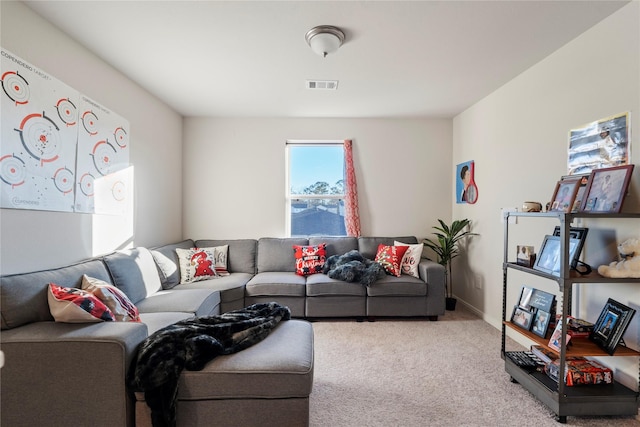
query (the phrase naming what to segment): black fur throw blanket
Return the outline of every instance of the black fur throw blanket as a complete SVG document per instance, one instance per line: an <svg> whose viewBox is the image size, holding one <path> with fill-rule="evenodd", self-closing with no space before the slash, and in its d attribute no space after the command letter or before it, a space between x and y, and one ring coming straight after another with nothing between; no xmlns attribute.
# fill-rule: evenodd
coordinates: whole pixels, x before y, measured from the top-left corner
<svg viewBox="0 0 640 427"><path fill-rule="evenodd" d="M159 330L147 338L141 345L130 372L129 382L132 389L145 392L145 401L151 410L152 423L154 427L176 427L176 407L178 379L183 369L192 370L202 370L205 364L217 356L238 352L264 339L280 321L290 319L290 311L288 307L272 302L256 304L220 315L203 316L184 320Z"/></svg>
<svg viewBox="0 0 640 427"><path fill-rule="evenodd" d="M352 250L343 255L332 255L327 259L323 268L323 272L331 278L348 282L358 282L368 287L377 280L385 275L385 271L382 265L364 257L356 250Z"/></svg>

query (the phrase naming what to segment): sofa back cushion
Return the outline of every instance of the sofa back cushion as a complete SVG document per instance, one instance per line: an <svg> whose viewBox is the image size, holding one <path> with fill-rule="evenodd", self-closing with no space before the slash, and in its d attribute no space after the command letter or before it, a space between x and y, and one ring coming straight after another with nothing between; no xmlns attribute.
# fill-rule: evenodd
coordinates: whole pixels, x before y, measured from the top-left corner
<svg viewBox="0 0 640 427"><path fill-rule="evenodd" d="M307 238L260 238L258 241L257 266L257 272L296 272L296 267L293 245L307 246L309 242Z"/></svg>
<svg viewBox="0 0 640 427"><path fill-rule="evenodd" d="M227 262L227 270L231 273L241 273L256 274L256 262L257 240L253 239L241 239L219 240L212 240L204 239L195 241L196 246L200 248L211 247L216 247L228 245Z"/></svg>
<svg viewBox="0 0 640 427"><path fill-rule="evenodd" d="M358 251L366 258L373 260L376 256L379 244L390 246L393 246L396 240L408 244L417 244L418 242L416 236L405 236L401 237L358 237Z"/></svg>
<svg viewBox="0 0 640 427"><path fill-rule="evenodd" d="M151 253L157 266L159 276L161 280L161 285L163 289L171 289L180 283L181 274L179 261L176 249L189 249L195 247L195 241L188 239L183 241L158 247L151 249Z"/></svg>
<svg viewBox="0 0 640 427"><path fill-rule="evenodd" d="M326 257L334 255L342 255L352 250L358 250L358 241L356 237L328 237L314 236L309 238L309 245L318 245L322 243L326 243Z"/></svg>
<svg viewBox="0 0 640 427"><path fill-rule="evenodd" d="M0 277L0 313L2 329L9 329L33 322L54 320L50 312L48 301L48 286L50 282L60 286L67 287L81 288L83 274L100 279L108 283L112 283L110 275L102 260L92 259L64 267L42 271L19 274Z"/></svg>
<svg viewBox="0 0 640 427"><path fill-rule="evenodd" d="M134 304L155 293L162 289L161 281L157 268L150 251L147 248L140 247L136 248L118 251L103 257L103 259L113 280L113 284L124 292Z"/></svg>

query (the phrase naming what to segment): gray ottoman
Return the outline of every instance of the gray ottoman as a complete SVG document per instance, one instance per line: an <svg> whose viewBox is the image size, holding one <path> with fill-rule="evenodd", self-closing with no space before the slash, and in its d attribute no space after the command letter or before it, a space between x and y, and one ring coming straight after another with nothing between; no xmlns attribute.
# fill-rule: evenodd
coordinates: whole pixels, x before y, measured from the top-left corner
<svg viewBox="0 0 640 427"><path fill-rule="evenodd" d="M218 357L208 363L202 371L183 371L178 384L177 425L185 427L210 426L261 426L309 426L309 396L312 391L314 358L313 331L311 324L305 320L294 320L283 321L262 341L238 353ZM151 427L150 411L144 399L144 393L136 393L136 427Z"/></svg>

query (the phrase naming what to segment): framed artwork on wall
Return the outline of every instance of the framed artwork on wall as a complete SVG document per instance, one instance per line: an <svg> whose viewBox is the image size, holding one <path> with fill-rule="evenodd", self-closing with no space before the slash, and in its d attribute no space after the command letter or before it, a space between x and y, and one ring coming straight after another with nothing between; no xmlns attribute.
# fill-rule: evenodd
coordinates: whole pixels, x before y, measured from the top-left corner
<svg viewBox="0 0 640 427"><path fill-rule="evenodd" d="M470 204L475 204L478 199L478 189L475 182L475 161L469 161L457 165L456 170L456 203L461 204L465 203Z"/></svg>

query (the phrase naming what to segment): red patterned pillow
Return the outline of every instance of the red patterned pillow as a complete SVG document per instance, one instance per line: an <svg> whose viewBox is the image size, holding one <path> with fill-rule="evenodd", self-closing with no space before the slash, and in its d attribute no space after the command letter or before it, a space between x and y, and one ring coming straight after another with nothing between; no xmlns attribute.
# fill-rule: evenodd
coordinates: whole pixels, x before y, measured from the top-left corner
<svg viewBox="0 0 640 427"><path fill-rule="evenodd" d="M218 276L215 269L215 249L209 248L193 248L187 249L177 248L175 249L179 259L181 277L180 284L195 282L202 280L217 278Z"/></svg>
<svg viewBox="0 0 640 427"><path fill-rule="evenodd" d="M379 244L376 256L375 261L381 264L385 270L387 274L399 277L402 271L401 265L404 254L408 250L409 246L390 246Z"/></svg>
<svg viewBox="0 0 640 427"><path fill-rule="evenodd" d="M110 309L98 298L89 292L81 289L64 287L51 283L50 282L49 287L48 300L51 314L57 322L76 323L114 321L114 316Z"/></svg>
<svg viewBox="0 0 640 427"><path fill-rule="evenodd" d="M99 279L90 277L84 274L82 281L82 289L96 296L112 311L115 321L124 322L140 322L139 312L137 308L121 290Z"/></svg>
<svg viewBox="0 0 640 427"><path fill-rule="evenodd" d="M294 252L296 263L296 274L306 276L317 273L321 273L326 259L326 243L313 246L305 246L293 245Z"/></svg>

